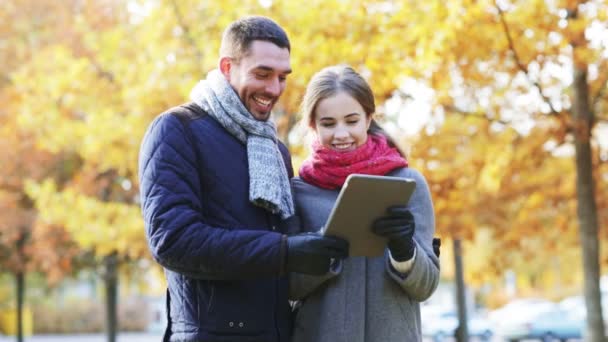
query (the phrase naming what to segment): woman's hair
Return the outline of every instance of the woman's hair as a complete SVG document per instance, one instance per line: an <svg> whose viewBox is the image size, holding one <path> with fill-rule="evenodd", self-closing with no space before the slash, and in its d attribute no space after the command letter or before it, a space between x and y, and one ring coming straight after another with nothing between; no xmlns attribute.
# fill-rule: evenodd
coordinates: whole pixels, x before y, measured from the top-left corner
<svg viewBox="0 0 608 342"><path fill-rule="evenodd" d="M364 110L367 118L372 117L371 123L367 133L369 134L386 136L389 146L396 148L403 157L405 155L390 136L373 118L376 109L375 104L374 96L371 88L364 78L351 67L347 65L337 65L324 68L314 75L308 85L300 109L303 121L311 128L315 128L315 113L317 105L320 101L335 95L341 92L348 94L360 104Z"/></svg>

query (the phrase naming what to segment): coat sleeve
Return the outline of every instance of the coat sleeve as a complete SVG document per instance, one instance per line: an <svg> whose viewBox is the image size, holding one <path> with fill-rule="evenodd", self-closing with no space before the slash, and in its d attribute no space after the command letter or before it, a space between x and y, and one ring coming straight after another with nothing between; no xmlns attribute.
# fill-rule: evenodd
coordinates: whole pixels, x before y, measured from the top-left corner
<svg viewBox="0 0 608 342"><path fill-rule="evenodd" d="M195 149L178 118L166 112L155 119L149 127L142 142L139 158L139 172L141 205L147 239L153 258L165 268L192 277L208 279L239 279L278 275L283 272L285 256L285 237L277 232L242 229L245 227L217 227L207 224L202 216L201 187Z"/></svg>
<svg viewBox="0 0 608 342"><path fill-rule="evenodd" d="M398 273L392 266L388 254L388 250L385 254L385 267L390 276L398 283L406 294L412 299L419 301L423 301L429 298L438 286L440 267L439 260L433 251L432 242L435 229L435 221L433 205L428 185L424 177L416 170L408 168L408 177L413 178L416 182L416 188L408 203L408 207L414 216L415 222L415 226L414 241L416 245L416 256L413 264L409 272L405 274Z"/></svg>
<svg viewBox="0 0 608 342"><path fill-rule="evenodd" d="M342 262L339 260L334 260L334 262L331 266L329 272L324 275L318 276L296 273L292 272L289 276L289 300L303 300L319 287L329 280L340 274L342 267Z"/></svg>

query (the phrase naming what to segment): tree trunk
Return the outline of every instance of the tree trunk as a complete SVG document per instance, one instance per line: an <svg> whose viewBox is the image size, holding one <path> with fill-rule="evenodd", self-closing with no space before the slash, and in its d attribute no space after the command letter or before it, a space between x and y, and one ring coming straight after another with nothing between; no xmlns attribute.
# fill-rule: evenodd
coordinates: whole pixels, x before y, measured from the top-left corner
<svg viewBox="0 0 608 342"><path fill-rule="evenodd" d="M25 284L25 276L23 272L18 272L15 274L16 288L16 305L17 317L16 321L17 325L17 333L16 337L17 342L24 342L23 319L23 308L24 304Z"/></svg>
<svg viewBox="0 0 608 342"><path fill-rule="evenodd" d="M462 255L461 240L454 238L453 241L453 248L455 268L456 284L456 298L459 324L455 336L457 342L465 342L469 341L468 334L467 304L464 277L464 272L462 260Z"/></svg>
<svg viewBox="0 0 608 342"><path fill-rule="evenodd" d="M574 125L576 165L577 212L581 244L584 273L584 292L587 314L588 341L595 342L605 341L605 332L601 304L601 295L599 285L600 266L599 259L598 222L592 164L592 155L590 141L593 122L593 113L590 107L588 90L586 66L575 65L573 79L573 103L572 112Z"/></svg>
<svg viewBox="0 0 608 342"><path fill-rule="evenodd" d="M106 293L106 324L107 342L115 342L117 334L117 306L118 274L117 270L118 262L118 257L116 253L112 253L104 258L104 278Z"/></svg>

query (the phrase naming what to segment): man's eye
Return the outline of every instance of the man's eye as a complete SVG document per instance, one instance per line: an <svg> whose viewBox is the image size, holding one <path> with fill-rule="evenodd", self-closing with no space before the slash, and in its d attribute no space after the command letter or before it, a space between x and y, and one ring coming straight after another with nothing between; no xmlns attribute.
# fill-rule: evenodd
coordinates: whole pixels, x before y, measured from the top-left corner
<svg viewBox="0 0 608 342"><path fill-rule="evenodd" d="M268 74L262 73L257 73L256 76L258 78L263 79L268 77Z"/></svg>
<svg viewBox="0 0 608 342"><path fill-rule="evenodd" d="M286 81L287 77L288 76L279 76L279 80L282 82Z"/></svg>

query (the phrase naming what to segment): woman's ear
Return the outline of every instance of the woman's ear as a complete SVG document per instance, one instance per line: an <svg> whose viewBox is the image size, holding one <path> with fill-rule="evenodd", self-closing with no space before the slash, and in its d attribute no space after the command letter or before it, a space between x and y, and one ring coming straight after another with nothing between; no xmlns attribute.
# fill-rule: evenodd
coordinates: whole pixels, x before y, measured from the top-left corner
<svg viewBox="0 0 608 342"><path fill-rule="evenodd" d="M310 124L308 126L311 130L316 132L316 122L315 124L314 120L308 123Z"/></svg>
<svg viewBox="0 0 608 342"><path fill-rule="evenodd" d="M371 124L373 120L373 113L372 113L366 116L366 125L368 132L371 126Z"/></svg>
<svg viewBox="0 0 608 342"><path fill-rule="evenodd" d="M309 116L308 115L309 119L308 124L308 128L314 132L316 132L317 129L316 124L316 119L315 121L316 116L316 112L314 112ZM315 110L316 111L316 107Z"/></svg>

